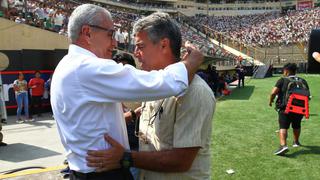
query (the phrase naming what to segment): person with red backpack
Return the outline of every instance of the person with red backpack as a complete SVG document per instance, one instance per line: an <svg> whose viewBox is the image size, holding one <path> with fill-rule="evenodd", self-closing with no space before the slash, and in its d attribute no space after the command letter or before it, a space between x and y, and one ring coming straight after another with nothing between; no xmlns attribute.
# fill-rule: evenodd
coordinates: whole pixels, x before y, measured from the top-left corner
<svg viewBox="0 0 320 180"><path fill-rule="evenodd" d="M280 143L280 148L273 153L276 155L284 155L289 150L286 142L287 136L287 131L291 124L293 131L294 138L293 147L297 147L301 146L299 139L301 131L301 121L303 117L303 114L299 114L291 112L287 113L285 111L287 104L291 94L296 93L302 94L309 97L310 95L309 87L307 81L302 78L296 76L297 65L294 63L286 63L283 68L283 73L284 77L280 78L277 82L275 86L272 90L270 97L269 106L272 107L272 103L277 95L277 99L275 105L278 112L279 118L279 125L280 129L279 133Z"/></svg>

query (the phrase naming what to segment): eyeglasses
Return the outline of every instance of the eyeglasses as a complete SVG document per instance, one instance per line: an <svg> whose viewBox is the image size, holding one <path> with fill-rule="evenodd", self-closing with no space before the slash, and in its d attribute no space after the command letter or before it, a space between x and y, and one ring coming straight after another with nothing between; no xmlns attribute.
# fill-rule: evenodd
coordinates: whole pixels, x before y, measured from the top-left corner
<svg viewBox="0 0 320 180"><path fill-rule="evenodd" d="M115 40L116 31L113 29L106 28L95 25L91 25L89 24L88 26L99 29L106 31L109 33L113 33L111 34L110 34L113 40L114 38Z"/></svg>

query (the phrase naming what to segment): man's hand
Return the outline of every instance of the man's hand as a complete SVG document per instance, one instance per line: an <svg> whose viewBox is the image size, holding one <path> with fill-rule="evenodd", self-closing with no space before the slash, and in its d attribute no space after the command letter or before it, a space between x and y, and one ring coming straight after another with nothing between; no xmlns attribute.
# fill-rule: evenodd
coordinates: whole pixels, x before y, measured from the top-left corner
<svg viewBox="0 0 320 180"><path fill-rule="evenodd" d="M312 55L314 59L320 63L320 53L316 52L315 51Z"/></svg>
<svg viewBox="0 0 320 180"><path fill-rule="evenodd" d="M185 61L191 66L197 70L200 65L202 64L204 57L202 53L196 46L192 44L188 41L186 41L184 45L184 46L187 50L187 53L184 55L182 60Z"/></svg>
<svg viewBox="0 0 320 180"><path fill-rule="evenodd" d="M96 172L108 171L109 170L120 168L120 161L122 158L123 154L125 150L124 147L115 140L106 134L104 137L107 142L112 146L110 149L106 150L96 150L98 151L90 150L88 151L88 155L86 158L88 167L92 167L96 169Z"/></svg>
<svg viewBox="0 0 320 180"><path fill-rule="evenodd" d="M142 115L141 114L142 107L141 106L139 107L134 110L136 114L137 119L138 118Z"/></svg>
<svg viewBox="0 0 320 180"><path fill-rule="evenodd" d="M269 104L270 107L272 107L272 103L274 103L270 101Z"/></svg>
<svg viewBox="0 0 320 180"><path fill-rule="evenodd" d="M276 87L275 86L272 90L271 94L270 95L269 102L269 106L272 107L272 103L273 103L275 98L278 93L279 93L280 89Z"/></svg>
<svg viewBox="0 0 320 180"><path fill-rule="evenodd" d="M188 41L184 43L186 44L184 45L187 50L187 53L183 55L182 61L185 65L188 71L188 75L189 83L190 84L192 80L194 75L198 69L201 64L202 64L204 57L202 53L193 45L189 42Z"/></svg>

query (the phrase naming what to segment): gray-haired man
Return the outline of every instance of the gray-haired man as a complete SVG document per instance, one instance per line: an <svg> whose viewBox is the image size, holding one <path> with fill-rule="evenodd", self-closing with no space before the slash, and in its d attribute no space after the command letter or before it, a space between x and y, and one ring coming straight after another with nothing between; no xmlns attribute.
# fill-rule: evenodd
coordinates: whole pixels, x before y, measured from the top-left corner
<svg viewBox="0 0 320 180"><path fill-rule="evenodd" d="M185 95L178 97L171 97L160 100L143 103L140 119L140 151L127 151L123 153L124 149L121 145L109 136L104 137L114 147L105 151L88 151L88 165L95 168L99 171L111 169L116 164L128 167L132 166L137 167L142 169L139 179L154 180L187 180L192 179L211 180L211 164L210 151L212 124L211 124L215 107L215 99L212 91L202 79L196 75L192 81ZM138 21L134 26L134 32L136 44L135 55L141 63L142 69L150 71L161 69L180 60L181 36L179 29L175 23L171 20L168 14L162 13L155 13ZM97 164L100 160L105 162L103 167L98 167Z"/></svg>
<svg viewBox="0 0 320 180"><path fill-rule="evenodd" d="M128 171L117 166L113 170L99 173L94 168L87 166L85 158L88 150L97 150L108 149L112 146L104 140L104 134L107 133L118 141L124 148L129 149L128 139L125 124L121 102L126 101L153 100L171 96L184 94L189 83L192 79L196 70L201 63L203 58L202 53L189 46L190 53L186 56L182 62L174 64L163 68L165 70L149 72L138 70L129 65L124 66L111 60L112 51L115 46L115 31L111 15L107 10L98 6L89 4L84 4L76 8L70 16L68 27L68 35L71 41L68 54L61 60L56 68L52 78L51 91L51 103L55 119L56 119L60 136L67 153L67 158L71 171L70 179L126 179L131 177ZM100 167L104 166L105 161L97 162Z"/></svg>

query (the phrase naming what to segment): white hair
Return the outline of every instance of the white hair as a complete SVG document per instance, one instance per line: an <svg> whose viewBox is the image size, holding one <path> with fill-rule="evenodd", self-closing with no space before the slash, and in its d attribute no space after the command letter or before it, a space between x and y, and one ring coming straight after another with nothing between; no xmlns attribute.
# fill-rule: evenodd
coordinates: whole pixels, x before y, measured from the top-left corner
<svg viewBox="0 0 320 180"><path fill-rule="evenodd" d="M139 20L134 24L133 29L133 35L135 35L139 32L143 31L147 32L148 37L154 44L158 43L162 39L167 37L170 41L170 47L174 56L178 62L180 59L180 52L182 39L180 30L176 23L170 18L169 14L161 12L156 12L152 14Z"/></svg>
<svg viewBox="0 0 320 180"><path fill-rule="evenodd" d="M79 6L72 12L72 13L69 19L68 28L68 36L72 43L74 43L79 37L80 32L83 25L98 25L102 24L105 19L106 18L112 20L112 19L111 15L109 11L99 6L91 4L84 4Z"/></svg>

